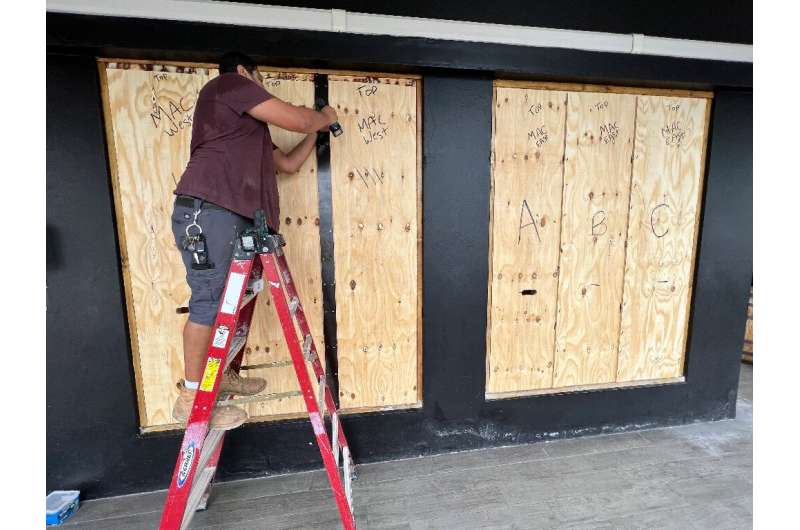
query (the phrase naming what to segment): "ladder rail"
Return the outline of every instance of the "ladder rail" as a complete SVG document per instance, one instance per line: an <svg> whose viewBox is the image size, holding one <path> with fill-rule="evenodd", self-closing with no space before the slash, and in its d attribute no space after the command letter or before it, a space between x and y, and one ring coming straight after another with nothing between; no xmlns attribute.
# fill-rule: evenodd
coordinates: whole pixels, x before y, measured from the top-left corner
<svg viewBox="0 0 800 530"><path fill-rule="evenodd" d="M293 285L287 268L282 271L276 261L276 254L260 254L263 269L287 343L312 426L339 512L343 524L346 530L354 530L355 526L351 505L336 463L331 445L306 366L301 346L296 333L281 279L286 280L286 285ZM330 391L326 391L326 402L330 397ZM300 313L299 307L295 317ZM330 410L336 410L334 405Z"/></svg>
<svg viewBox="0 0 800 530"><path fill-rule="evenodd" d="M299 300L299 296L289 269L285 254L281 252L275 256L275 262L280 271L283 278L288 279L284 286L290 300L295 299ZM303 308L299 302L293 313L303 336L310 336L312 341L311 348L316 353L316 347ZM337 440L338 445L343 449L349 447L338 413L334 416L336 416L337 429L338 433ZM318 380L326 377L326 373L320 362L318 353L311 362L313 369ZM331 411L338 411L333 395L328 386L326 384L325 400L327 409Z"/></svg>
<svg viewBox="0 0 800 530"><path fill-rule="evenodd" d="M277 252L274 256L274 261L277 268L289 301L288 306L290 315L294 317L303 336L310 341L310 349L315 353L307 358L311 363L320 384L319 389L319 400L323 418L326 407L330 414L332 433L331 447L337 468L342 460L345 491L345 495L352 513L352 480L355 476L355 467L341 421L332 391L327 383L327 375L316 352L316 346L297 291L284 252ZM304 352L306 347L304 343Z"/></svg>

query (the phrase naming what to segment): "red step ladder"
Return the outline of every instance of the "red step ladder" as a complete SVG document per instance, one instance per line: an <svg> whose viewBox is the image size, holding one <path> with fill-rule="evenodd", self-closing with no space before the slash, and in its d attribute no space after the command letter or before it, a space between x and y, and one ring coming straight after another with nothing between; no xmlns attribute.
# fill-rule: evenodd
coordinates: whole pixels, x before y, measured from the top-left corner
<svg viewBox="0 0 800 530"><path fill-rule="evenodd" d="M255 227L244 232L237 240L223 295L213 328L205 368L187 425L165 504L160 525L161 530L186 529L197 509L205 509L226 431L209 430L209 422L217 397L223 372L229 367L235 370L287 366L290 361L285 361L252 366L240 366L254 311L255 300L267 282L285 337L301 391L228 399L224 404L238 404L299 395L303 396L343 525L346 530L355 529L351 485L355 470L348 444L343 431L338 412L321 363L282 248L286 244L281 235L268 233L263 211L257 210L255 217ZM318 384L318 394L314 392L306 365L310 362ZM330 417L332 435L328 436L324 418L326 411ZM302 334L302 343L298 340L293 319Z"/></svg>

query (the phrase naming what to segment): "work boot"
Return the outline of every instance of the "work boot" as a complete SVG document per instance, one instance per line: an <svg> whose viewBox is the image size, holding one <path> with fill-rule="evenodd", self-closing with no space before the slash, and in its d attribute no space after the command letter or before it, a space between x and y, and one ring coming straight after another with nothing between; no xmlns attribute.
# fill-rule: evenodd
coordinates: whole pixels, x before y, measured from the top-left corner
<svg viewBox="0 0 800 530"><path fill-rule="evenodd" d="M209 428L217 430L228 430L233 429L243 424L248 418L247 414L243 409L233 406L222 406L218 404L214 409L210 419ZM186 423L190 414L197 391L186 388L182 379L177 385L179 390L179 394L173 408L172 414L174 419L181 423Z"/></svg>
<svg viewBox="0 0 800 530"><path fill-rule="evenodd" d="M260 393L266 386L266 379L255 377L242 378L238 373L231 369L227 369L223 374L222 380L220 384L219 391L221 394L251 396Z"/></svg>

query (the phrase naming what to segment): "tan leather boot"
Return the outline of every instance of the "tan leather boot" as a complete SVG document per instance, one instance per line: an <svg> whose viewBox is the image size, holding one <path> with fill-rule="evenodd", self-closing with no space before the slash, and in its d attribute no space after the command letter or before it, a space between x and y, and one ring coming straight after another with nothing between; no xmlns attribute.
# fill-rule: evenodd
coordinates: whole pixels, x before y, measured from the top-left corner
<svg viewBox="0 0 800 530"><path fill-rule="evenodd" d="M209 428L217 430L228 430L233 429L243 424L248 418L247 414L243 409L233 406L225 406L217 405L214 409L210 421ZM173 418L180 423L186 423L192 408L195 397L197 391L186 388L182 379L177 385L179 393L172 411Z"/></svg>
<svg viewBox="0 0 800 530"><path fill-rule="evenodd" d="M239 395L250 396L260 393L266 386L266 379L255 377L242 378L239 374L229 368L223 373L223 377L220 385L219 392L231 395Z"/></svg>

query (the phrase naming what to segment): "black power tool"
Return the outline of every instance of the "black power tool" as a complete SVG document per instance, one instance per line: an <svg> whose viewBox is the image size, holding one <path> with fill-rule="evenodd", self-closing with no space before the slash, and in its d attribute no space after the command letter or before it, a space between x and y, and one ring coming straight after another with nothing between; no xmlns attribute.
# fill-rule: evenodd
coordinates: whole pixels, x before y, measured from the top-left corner
<svg viewBox="0 0 800 530"><path fill-rule="evenodd" d="M336 137L340 136L343 132L342 128L338 121L329 125L329 129L332 134ZM321 98L317 98L316 100L317 110L319 111L328 104Z"/></svg>

